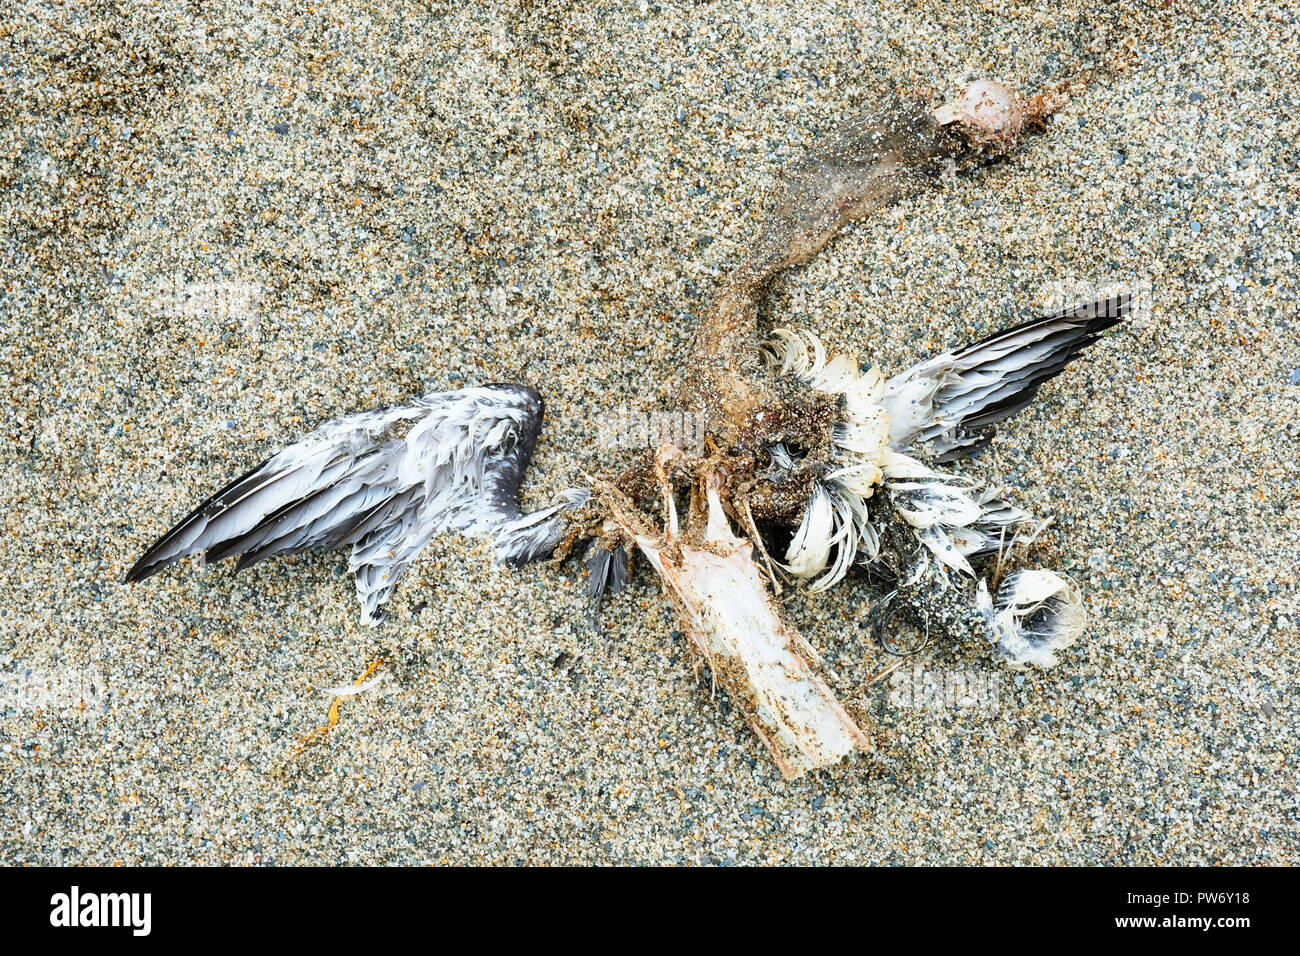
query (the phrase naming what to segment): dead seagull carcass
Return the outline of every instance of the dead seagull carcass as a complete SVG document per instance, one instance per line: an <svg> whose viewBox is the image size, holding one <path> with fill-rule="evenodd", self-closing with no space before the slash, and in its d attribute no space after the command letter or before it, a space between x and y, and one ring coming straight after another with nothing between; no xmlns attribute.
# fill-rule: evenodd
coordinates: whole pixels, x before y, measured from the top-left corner
<svg viewBox="0 0 1300 956"><path fill-rule="evenodd" d="M134 583L191 554L211 563L238 554L238 570L275 555L347 547L365 622L376 624L404 572L436 534L454 532L491 538L501 561L514 565L568 554L583 541L593 601L627 581L630 557L639 552L660 577L693 645L789 778L832 763L871 742L819 674L820 658L782 617L778 568L816 590L836 586L857 563L890 582L891 591L872 609L877 625L904 617L931 634L980 635L1010 667L1047 666L1083 633L1084 611L1074 584L1050 570L1017 570L990 589L984 569L1033 537L1039 525L994 490L941 468L986 443L990 427L1024 409L1041 386L1130 310L1124 294L1058 311L922 362L888 379L849 355L830 357L814 333L778 327L765 342L758 336L758 307L775 275L814 256L841 227L950 169L970 167L1011 148L1020 134L1060 105L1050 94L1026 100L1000 84L981 80L937 110L909 98L846 125L789 172L784 195L748 258L732 273L698 333L684 403L708 427L705 448L654 447L636 468L567 492L547 508L522 514L518 494L542 424L543 398L524 384L499 384L429 394L407 405L351 415L329 422L216 493L149 548L126 575ZM780 561L768 555L757 522L794 530Z"/></svg>

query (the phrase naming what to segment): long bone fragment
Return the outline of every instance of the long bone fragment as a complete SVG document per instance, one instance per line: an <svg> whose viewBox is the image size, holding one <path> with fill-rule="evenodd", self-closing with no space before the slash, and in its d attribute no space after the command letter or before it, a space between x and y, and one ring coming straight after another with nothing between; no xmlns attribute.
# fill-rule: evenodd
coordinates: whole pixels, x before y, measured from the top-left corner
<svg viewBox="0 0 1300 956"><path fill-rule="evenodd" d="M715 478L705 478L706 517L702 527L695 526L696 540L676 535L675 505L669 497L664 531L660 532L632 511L624 498L606 487L614 517L662 579L667 593L678 609L682 625L696 651L708 662L714 679L737 703L751 727L769 749L782 773L788 780L816 768L833 764L855 749L870 749L870 740L845 711L813 666L814 653L783 620L748 541L735 535L723 508Z"/></svg>

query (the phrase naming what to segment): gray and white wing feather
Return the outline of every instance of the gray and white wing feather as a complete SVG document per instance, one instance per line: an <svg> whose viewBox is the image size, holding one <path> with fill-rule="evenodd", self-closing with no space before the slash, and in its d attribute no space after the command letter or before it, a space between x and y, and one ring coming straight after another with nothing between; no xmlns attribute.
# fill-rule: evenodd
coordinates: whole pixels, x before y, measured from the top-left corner
<svg viewBox="0 0 1300 956"><path fill-rule="evenodd" d="M562 511L585 502L585 491L568 492L560 503L525 516L519 508L518 492L538 438L544 405L536 390L520 385L498 384L430 394L406 405L345 416L324 425L217 492L152 545L128 572L127 582L139 581L186 557L199 554L210 563L238 554L237 571L276 555L351 547L351 564L366 623L374 623L409 565L437 533L457 532L495 539L498 559L517 565L552 552L563 531Z"/></svg>
<svg viewBox="0 0 1300 956"><path fill-rule="evenodd" d="M1126 293L1089 303L1072 306L993 335L971 345L930 358L888 380L882 400L890 421L890 447L899 452L928 442L934 461L947 461L970 455L992 437L985 429L1018 413L1032 401L1041 385L1061 372L1081 351L1132 311L1132 297Z"/></svg>

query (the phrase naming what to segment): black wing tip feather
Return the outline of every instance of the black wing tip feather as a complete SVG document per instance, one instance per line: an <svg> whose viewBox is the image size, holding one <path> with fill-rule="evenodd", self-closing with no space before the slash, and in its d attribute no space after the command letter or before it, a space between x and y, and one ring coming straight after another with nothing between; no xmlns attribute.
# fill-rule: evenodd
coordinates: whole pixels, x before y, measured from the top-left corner
<svg viewBox="0 0 1300 956"><path fill-rule="evenodd" d="M1105 328L1109 328L1123 319L1131 313L1135 304L1132 293L1125 291L1096 300L1080 302L1044 316L1043 319L1067 319L1082 318L1105 323Z"/></svg>
<svg viewBox="0 0 1300 956"><path fill-rule="evenodd" d="M161 558L160 554L172 540L190 526L196 519L212 516L214 506L233 490L262 472L271 459L267 459L251 470L230 481L218 491L210 496L150 545L139 559L133 564L124 577L124 583L131 584L143 581L186 556L178 555L169 558Z"/></svg>
<svg viewBox="0 0 1300 956"><path fill-rule="evenodd" d="M166 565L162 563L151 564L148 559L151 556L147 553L136 561L127 572L124 578L124 583L131 584L142 582L162 570Z"/></svg>
<svg viewBox="0 0 1300 956"><path fill-rule="evenodd" d="M1132 313L1135 302L1132 293L1122 292L1101 299L1079 302L1061 309L1030 319L1013 327L997 331L961 349L959 354L970 354L989 344L1029 330L1040 325L1066 320L1082 322L1076 326L1080 334L1097 335L1117 325Z"/></svg>
<svg viewBox="0 0 1300 956"><path fill-rule="evenodd" d="M1007 338L1040 325L1063 321L1076 322L1071 329L1055 333L1060 339L1027 378L1023 389L1017 395L1026 395L1030 400L1041 385L1060 374L1085 349L1099 339L1105 331L1119 324L1133 311L1133 296L1125 292L1101 299L1076 304L1031 320L982 340L964 351L975 352L982 345L997 339ZM998 419L989 419L990 408L981 410L975 417L986 418L985 424L990 424L1020 410L1024 405ZM1012 405L1017 396L1013 395L1003 399L998 404Z"/></svg>
<svg viewBox="0 0 1300 956"><path fill-rule="evenodd" d="M608 549L593 543L584 562L589 572L586 584L586 591L593 606L599 606L603 595L617 593L627 584L629 577L628 554L621 548Z"/></svg>
<svg viewBox="0 0 1300 956"><path fill-rule="evenodd" d="M969 355L992 343L1010 338L1043 325L1064 321L1075 323L1069 328L1051 334L1060 340L1025 377L1019 388L992 403L971 411L955 428L950 439L961 443L941 452L935 460L949 462L971 455L988 444L993 435L993 426L1019 413L1031 403L1043 385L1057 376L1085 349L1099 339L1105 331L1119 324L1133 311L1134 301L1131 292L1122 292L1105 298L1079 303L1033 319L1011 328L997 332L963 349L962 354Z"/></svg>

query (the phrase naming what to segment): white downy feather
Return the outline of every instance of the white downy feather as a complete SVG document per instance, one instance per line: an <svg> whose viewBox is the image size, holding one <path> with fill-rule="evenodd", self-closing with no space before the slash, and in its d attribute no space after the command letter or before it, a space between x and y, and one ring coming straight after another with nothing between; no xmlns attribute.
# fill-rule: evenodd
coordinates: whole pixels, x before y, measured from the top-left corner
<svg viewBox="0 0 1300 956"><path fill-rule="evenodd" d="M332 697L348 697L357 696L367 692L382 684L386 680L387 675L381 674L359 684L347 684L330 687L318 688L322 693Z"/></svg>
<svg viewBox="0 0 1300 956"><path fill-rule="evenodd" d="M968 495L965 489L954 483L939 481L890 482L888 486L894 505L895 510L906 523L919 531L937 526L959 528L976 523L984 514L984 509Z"/></svg>
<svg viewBox="0 0 1300 956"><path fill-rule="evenodd" d="M947 531L937 526L931 526L917 532L917 537L921 542L939 561L953 570L974 577L975 573L966 556Z"/></svg>
<svg viewBox="0 0 1300 956"><path fill-rule="evenodd" d="M977 606L988 628L990 640L996 642L996 652L1013 669L1021 670L1031 665L1046 669L1057 664L1056 653L1073 645L1083 633L1086 615L1076 586L1068 579L1054 572L1043 570L1025 570L1010 575L998 590L996 607L982 578L977 589Z"/></svg>
<svg viewBox="0 0 1300 956"><path fill-rule="evenodd" d="M882 479L881 461L888 448L889 424L879 400L885 384L876 369L861 370L856 358L845 354L828 359L824 344L813 333L777 328L766 349L775 372L794 376L814 390L843 397L843 412L832 433L833 469L815 483L799 527L786 553L784 567L794 576L805 579L816 578L812 590L826 590L843 579L855 560L872 560L879 551L878 535L870 522L867 501ZM794 467L788 450L779 445L770 448L774 467Z"/></svg>
<svg viewBox="0 0 1300 956"><path fill-rule="evenodd" d="M830 494L822 484L818 483L813 486L811 499L805 509L801 523L786 551L784 566L790 573L800 578L809 578L818 574L825 568L831 547L835 521L834 510Z"/></svg>
<svg viewBox="0 0 1300 956"><path fill-rule="evenodd" d="M945 566L974 578L975 572L969 561L973 557L1007 550L1034 539L1037 527L1026 533L1020 529L1032 524L1029 514L999 497L998 491L961 476L937 471L909 456L888 448L882 459L885 485L896 513L913 529L918 541Z"/></svg>

